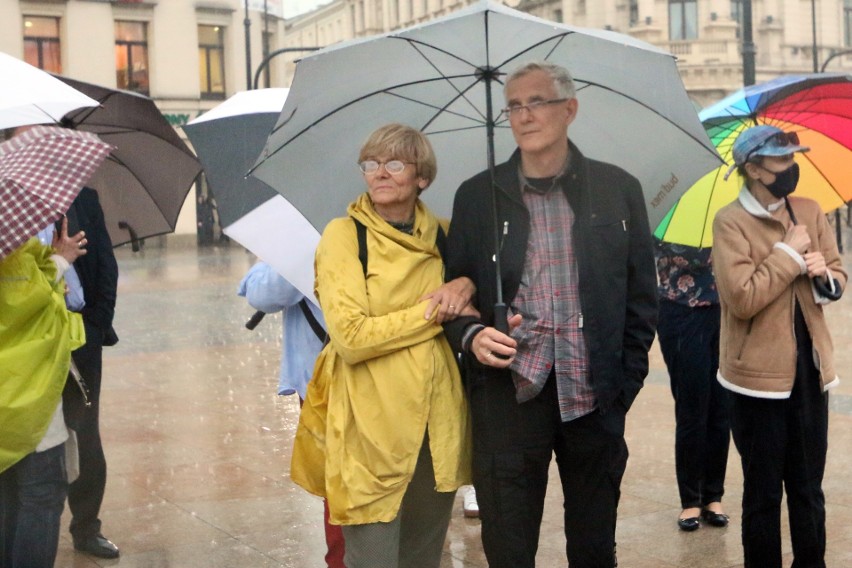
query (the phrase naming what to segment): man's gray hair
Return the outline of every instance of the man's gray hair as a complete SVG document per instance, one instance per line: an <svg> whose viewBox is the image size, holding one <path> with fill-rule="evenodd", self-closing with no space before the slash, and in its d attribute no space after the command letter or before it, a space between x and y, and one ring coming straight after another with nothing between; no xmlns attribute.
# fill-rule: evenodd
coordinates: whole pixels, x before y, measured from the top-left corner
<svg viewBox="0 0 852 568"><path fill-rule="evenodd" d="M532 72L538 71L542 71L548 74L553 81L558 98L572 99L576 97L576 92L573 79L569 71L562 66L545 61L530 61L513 70L507 77L504 86L504 93L507 86L513 81Z"/></svg>

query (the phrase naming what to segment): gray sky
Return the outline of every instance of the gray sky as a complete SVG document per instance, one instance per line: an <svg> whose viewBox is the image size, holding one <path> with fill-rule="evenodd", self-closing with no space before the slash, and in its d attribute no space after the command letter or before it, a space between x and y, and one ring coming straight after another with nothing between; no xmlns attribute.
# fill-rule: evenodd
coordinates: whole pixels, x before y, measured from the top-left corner
<svg viewBox="0 0 852 568"><path fill-rule="evenodd" d="M330 2L332 0L284 0L284 14L286 18L291 18L295 16L309 11L323 4Z"/></svg>

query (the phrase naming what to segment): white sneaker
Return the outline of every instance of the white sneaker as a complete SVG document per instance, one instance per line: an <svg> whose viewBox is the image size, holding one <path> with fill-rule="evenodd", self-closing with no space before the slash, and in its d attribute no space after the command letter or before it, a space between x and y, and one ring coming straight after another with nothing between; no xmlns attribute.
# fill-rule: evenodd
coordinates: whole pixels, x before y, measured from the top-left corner
<svg viewBox="0 0 852 568"><path fill-rule="evenodd" d="M479 518L479 509L474 488L470 487L466 492L463 499L463 506L464 516L467 518Z"/></svg>

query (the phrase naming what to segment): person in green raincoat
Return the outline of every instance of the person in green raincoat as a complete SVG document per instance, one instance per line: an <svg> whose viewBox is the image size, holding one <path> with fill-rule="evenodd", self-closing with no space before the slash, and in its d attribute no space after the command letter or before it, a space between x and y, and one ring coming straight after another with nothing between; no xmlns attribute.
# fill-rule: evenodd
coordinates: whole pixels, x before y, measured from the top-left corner
<svg viewBox="0 0 852 568"><path fill-rule="evenodd" d="M60 521L67 490L67 477L65 463L65 442L68 436L61 410L61 395L69 372L71 351L84 344L85 334L80 315L66 310L64 272L76 258L85 253L85 237L82 232L68 238L66 221L50 248L33 237L0 261L0 565L11 568L22 566L52 568L58 547Z"/></svg>

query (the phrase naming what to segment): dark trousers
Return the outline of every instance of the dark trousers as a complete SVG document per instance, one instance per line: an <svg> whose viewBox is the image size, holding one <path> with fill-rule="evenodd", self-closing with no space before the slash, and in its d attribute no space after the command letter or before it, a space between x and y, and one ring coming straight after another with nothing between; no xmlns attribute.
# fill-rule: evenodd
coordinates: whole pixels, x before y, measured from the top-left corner
<svg viewBox="0 0 852 568"><path fill-rule="evenodd" d="M741 456L744 478L742 536L746 568L778 568L782 567L780 517L783 492L787 491L787 502L794 559L792 568L825 568L825 502L822 486L826 460L828 424L828 395L821 390L819 376L812 360L809 337L803 322L797 322L798 357L795 383L790 398L779 400L757 398L736 394L732 395L732 430L735 443Z"/></svg>
<svg viewBox="0 0 852 568"><path fill-rule="evenodd" d="M99 431L99 402L101 386L102 362L101 331L87 324L86 329L87 341L85 345L73 352L72 357L89 389L90 407L74 411L71 419L71 407L66 414L68 425L76 431L79 454L79 477L69 486L68 493L69 508L72 514L70 529L73 539L79 540L102 532L99 516L106 485L106 463ZM79 400L69 398L67 391L77 387L72 386L66 389L66 395L63 400L69 407L80 404Z"/></svg>
<svg viewBox="0 0 852 568"><path fill-rule="evenodd" d="M620 485L626 465L628 452L624 438L624 411L620 407L603 414L598 411L566 423L561 422L557 398L555 379L551 376L542 392L533 400L518 405L512 380L505 375L499 378L490 376L470 389L470 402L473 421L473 475L482 524L481 536L490 568L534 568L546 492L551 455L555 452L563 491L567 558L572 568L611 568L614 564L614 543L617 507L620 495Z"/></svg>
<svg viewBox="0 0 852 568"><path fill-rule="evenodd" d="M0 566L7 568L53 568L58 548L61 516L66 495L67 481L65 466L65 443L42 452L32 452L0 475Z"/></svg>
<svg viewBox="0 0 852 568"><path fill-rule="evenodd" d="M675 444L676 473L682 509L700 507L722 500L730 440L729 415L729 398L726 390L719 383L716 377L719 359L720 309L718 305L695 308L667 301L660 301L658 332L661 350L669 373L671 389L675 404L676 427Z"/></svg>

